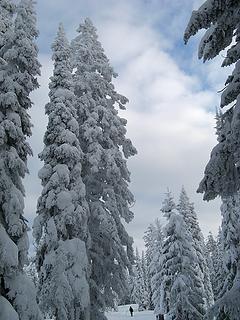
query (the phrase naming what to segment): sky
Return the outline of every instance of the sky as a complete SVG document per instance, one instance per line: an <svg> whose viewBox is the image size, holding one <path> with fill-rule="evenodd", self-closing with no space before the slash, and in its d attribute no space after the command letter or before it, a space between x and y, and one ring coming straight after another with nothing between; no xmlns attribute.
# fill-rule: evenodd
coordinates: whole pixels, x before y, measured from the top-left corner
<svg viewBox="0 0 240 320"><path fill-rule="evenodd" d="M202 2L198 0L90 0L39 0L36 7L40 34L38 39L39 59L42 65L40 83L40 88L32 94L34 105L31 111L33 127L33 135L30 140L34 155L29 161L30 175L25 179L26 195L26 216L31 224L36 212L37 201L42 189L37 174L42 165L37 156L43 147L43 136L48 122L43 109L48 100L48 84L52 71L51 48L59 23L63 22L69 41L75 37L78 25L88 16L98 30L99 39L111 64L119 76L114 81L115 89L129 99L126 111L121 111L120 115L128 120L127 134L139 152L136 156L128 160L128 167L131 173L131 181L130 188L134 195L136 201L132 209L135 215L134 219L126 228L135 241L134 245L143 248L143 236L149 224L157 218L161 218L161 204L167 189L171 190L177 202L183 184L195 207L204 236L211 230L216 235L221 220L219 200L204 202L196 190L201 179L212 148L216 144L214 112L219 104L220 95L216 92L222 89L229 69L220 67L223 56L220 56L213 61L204 64L198 60L197 49L202 32L189 41L187 47L183 43L183 34L193 9L198 8Z"/></svg>

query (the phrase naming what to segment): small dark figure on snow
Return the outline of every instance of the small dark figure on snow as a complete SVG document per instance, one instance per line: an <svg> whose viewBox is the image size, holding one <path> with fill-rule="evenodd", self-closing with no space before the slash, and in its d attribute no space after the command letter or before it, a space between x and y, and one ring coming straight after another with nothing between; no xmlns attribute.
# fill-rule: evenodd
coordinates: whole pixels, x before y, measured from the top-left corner
<svg viewBox="0 0 240 320"><path fill-rule="evenodd" d="M129 310L132 318L133 315L133 308L130 306Z"/></svg>

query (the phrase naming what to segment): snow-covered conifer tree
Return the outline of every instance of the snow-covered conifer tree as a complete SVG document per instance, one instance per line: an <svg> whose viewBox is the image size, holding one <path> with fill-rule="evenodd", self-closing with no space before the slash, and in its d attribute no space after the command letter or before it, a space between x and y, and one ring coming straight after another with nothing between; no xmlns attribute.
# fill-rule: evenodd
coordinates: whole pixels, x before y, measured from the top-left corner
<svg viewBox="0 0 240 320"><path fill-rule="evenodd" d="M143 276L144 290L145 297L144 298L144 308L147 309L149 308L150 302L149 300L150 294L148 283L148 274L146 258L145 253L146 252L142 251L142 255L141 260Z"/></svg>
<svg viewBox="0 0 240 320"><path fill-rule="evenodd" d="M171 194L169 191L165 200L164 199L162 210L167 220L167 224L164 229L165 235L165 239L162 247L161 266L161 281L159 301L156 303L155 308L156 312L162 314L166 314L172 319L189 319L194 320L203 319L204 313L204 293L202 289L202 283L198 273L197 264L197 257L194 249L192 245L192 240L186 225L182 216L176 213L173 199Z"/></svg>
<svg viewBox="0 0 240 320"><path fill-rule="evenodd" d="M239 69L240 65L238 61L240 56L239 35L239 17L238 12L240 8L240 3L236 2L217 1L207 0L198 10L193 12L185 33L185 41L188 41L189 38L203 28L207 29L201 41L199 49L199 57L205 61L213 58L232 43L232 45L228 50L222 66L230 65L236 62L234 71L228 78L225 84L221 99L221 107L226 106L235 101L237 102L230 107L224 114L218 114L217 119L222 118L221 134L219 134L219 129L217 123L217 133L219 142L212 151L210 160L205 170L205 175L199 187L198 191L204 193L204 199L209 200L214 198L219 195L223 197L234 195L240 187L239 166L239 133L240 135L239 114L240 104L237 99L240 92L239 79Z"/></svg>
<svg viewBox="0 0 240 320"><path fill-rule="evenodd" d="M208 263L208 267L210 272L210 276L212 287L214 294L214 298L216 298L215 291L215 276L216 268L215 264L216 260L216 255L215 255L218 249L217 243L213 236L212 232L209 232L209 233L206 240L206 256Z"/></svg>
<svg viewBox="0 0 240 320"><path fill-rule="evenodd" d="M221 207L221 211L223 218L222 223L222 227L219 231L217 242L211 234L208 236L207 247L212 265L212 284L216 301L213 307L209 310L208 319L227 320L232 319L236 320L239 313L239 284L240 284L238 267L239 265L239 245L240 241L239 236L239 230L237 233L236 230L239 219L239 195L223 198L223 202Z"/></svg>
<svg viewBox="0 0 240 320"><path fill-rule="evenodd" d="M96 30L91 21L87 18L84 23L79 26L78 35L72 42L73 54L73 65L75 69L74 80L75 93L77 97L80 140L81 146L85 156L83 166L82 176L86 187L86 198L90 208L89 227L91 238L91 246L89 254L91 263L90 288L91 310L91 318L100 320L105 319L104 312L106 306L113 308L115 293L120 297L124 295L126 286L126 268L130 269L133 261L132 239L126 232L123 221L130 222L134 216L129 207L134 203L134 197L127 187L131 177L126 164L127 158L137 153L130 140L126 138L126 120L118 116L118 109L124 109L128 99L116 92L112 83L112 78L116 76L97 37Z"/></svg>
<svg viewBox="0 0 240 320"><path fill-rule="evenodd" d="M137 249L136 250L136 254L134 268L133 267L134 277L133 292L132 297L133 295L133 299L138 305L139 311L141 311L146 307L148 303L148 299L146 294L146 290L143 267L142 260Z"/></svg>
<svg viewBox="0 0 240 320"><path fill-rule="evenodd" d="M211 282L210 277L210 273L207 262L206 255L206 249L203 236L199 225L196 213L194 209L194 205L190 201L183 186L180 195L179 202L177 206L178 212L182 215L192 239L191 239L193 247L197 256L197 263L199 270L199 276L202 282L204 296L205 306L207 310L213 303L213 294Z"/></svg>
<svg viewBox="0 0 240 320"><path fill-rule="evenodd" d="M235 64L232 74L227 78L224 90L222 91L220 107L224 107L232 104L228 110L223 113L220 133L217 131L219 143L213 149L210 160L206 167L204 177L200 184L198 191L204 193L204 199L209 200L221 195L223 202L222 212L223 216L222 230L223 234L223 244L227 245L231 249L230 260L228 252L224 253L229 264L228 272L230 279L227 276L228 282L228 289L220 299L216 301L215 306L209 314L210 319L222 312L232 320L239 318L240 292L240 279L239 250L232 240L234 237L238 238L240 222L237 218L238 214L235 205L238 201L238 191L240 188L240 172L239 168L240 158L240 100L239 96L240 90L240 79L239 75L240 61L240 38L239 17L240 3L237 1L217 1L207 0L199 9L193 12L185 33L185 42L203 28L207 29L201 41L199 48L199 58L203 58L204 61L215 57L224 49L229 47L223 62L222 66L226 66ZM236 275L233 282L231 277L233 269L236 269Z"/></svg>
<svg viewBox="0 0 240 320"><path fill-rule="evenodd" d="M207 252L211 258L213 257L214 253L217 249L217 244L216 240L215 240L213 235L212 232L209 232L209 233L206 240L206 246Z"/></svg>
<svg viewBox="0 0 240 320"><path fill-rule="evenodd" d="M237 168L235 164L234 155L232 152L232 145L231 141L232 127L233 110L230 109L224 113L221 117L221 127L217 127L217 137L218 143L213 149L211 153L210 159L205 169L204 173L204 177L200 183L199 187L197 192L204 193L204 200L212 200L218 195L225 198L232 194L236 194L236 184L238 180L237 176L238 176ZM216 120L219 122L219 119Z"/></svg>
<svg viewBox="0 0 240 320"><path fill-rule="evenodd" d="M131 274L128 274L127 277L127 288L129 296L129 302L126 304L130 303L134 303L135 305L136 301L135 302L134 292L135 280L134 265L131 271Z"/></svg>
<svg viewBox="0 0 240 320"><path fill-rule="evenodd" d="M213 287L213 291L215 296L215 300L219 299L218 298L223 296L224 290L223 291L225 281L227 276L227 269L225 268L224 261L224 254L222 230L219 227L219 232L217 238L217 249L215 255L215 278Z"/></svg>
<svg viewBox="0 0 240 320"><path fill-rule="evenodd" d="M223 291L225 281L227 276L226 269L224 268L223 255L223 242L222 231L220 227L218 235L217 240L217 242L214 238L211 232L209 233L206 244L208 260L209 268L211 277L211 281L215 300L219 299L224 293L224 289Z"/></svg>
<svg viewBox="0 0 240 320"><path fill-rule="evenodd" d="M159 290L161 281L160 276L161 267L160 264L161 251L163 242L163 236L162 227L159 219L156 219L154 223L150 225L145 233L144 238L146 249L147 276L148 280L149 303L149 307L151 310L154 309L154 301L158 301L159 295Z"/></svg>
<svg viewBox="0 0 240 320"><path fill-rule="evenodd" d="M31 280L34 284L37 289L38 285L38 275L35 262L35 257L33 256L29 258L29 262L27 266L24 267L24 271L25 271L27 275Z"/></svg>
<svg viewBox="0 0 240 320"><path fill-rule="evenodd" d="M119 306L120 305L125 305L135 303L135 301L133 299L133 294L132 296L133 291L134 279L134 275L132 271L130 275L127 271L127 273L126 276L127 282L125 290L126 292L124 296L120 299L118 299Z"/></svg>
<svg viewBox="0 0 240 320"><path fill-rule="evenodd" d="M210 310L209 317L211 320L216 315L218 320L224 319L228 317L231 319L236 320L239 316L240 282L239 266L240 262L240 227L239 229L240 212L239 208L240 204L239 194L224 198L221 208L221 212L223 217L222 224L222 229L219 237L220 247L217 246L217 250L213 256L213 265L215 268L215 289L217 297L217 300L212 310Z"/></svg>
<svg viewBox="0 0 240 320"><path fill-rule="evenodd" d="M24 272L23 267L28 261L27 255L29 246L27 232L28 228L26 219L24 217L24 197L25 193L22 181L28 171L27 164L27 157L33 153L26 140L31 134L31 125L28 110L32 104L29 96L32 91L38 87L37 78L40 73L40 67L37 57L37 49L35 40L38 35L36 28L36 17L32 0L21 0L16 7L11 1L3 0L0 4L0 146L0 261L0 318L6 320L38 320L42 318L37 306L35 288ZM13 21L13 13L16 8L15 14Z"/></svg>
<svg viewBox="0 0 240 320"><path fill-rule="evenodd" d="M143 237L146 249L146 253L145 254L147 266L149 266L153 258L153 250L155 242L156 232L156 225L155 223L151 223L145 232ZM159 223L159 220L158 219L155 221Z"/></svg>
<svg viewBox="0 0 240 320"><path fill-rule="evenodd" d="M50 90L49 94L50 102L46 104L45 109L48 116L48 124L44 139L45 146L39 157L45 163L39 173L43 188L42 193L38 201L37 216L34 221L34 235L37 245L36 263L39 280L39 304L44 313L58 320L68 320L89 319L89 306L88 263L86 247L89 241L88 223L88 206L85 199L85 188L81 176L81 162L83 156L78 139L79 131L76 108L76 98L73 91L72 69L70 61L70 48L61 24L52 47L53 51L54 69L49 86Z"/></svg>
<svg viewBox="0 0 240 320"><path fill-rule="evenodd" d="M229 272L229 278L234 279L237 273L237 269L239 265L240 261L240 227L239 223L240 219L240 202L239 195L235 195L237 196L228 197L224 199L221 207L221 212L223 217L222 224L222 236L224 256L224 264Z"/></svg>

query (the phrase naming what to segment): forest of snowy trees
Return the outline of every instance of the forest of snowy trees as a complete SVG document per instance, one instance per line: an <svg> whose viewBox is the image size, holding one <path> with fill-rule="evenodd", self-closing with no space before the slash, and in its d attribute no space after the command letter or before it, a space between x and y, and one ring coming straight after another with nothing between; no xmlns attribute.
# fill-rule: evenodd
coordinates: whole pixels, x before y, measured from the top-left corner
<svg viewBox="0 0 240 320"><path fill-rule="evenodd" d="M182 188L177 205L170 191L167 192L161 208L162 214L166 221L161 223L159 219L149 225L144 237L146 249L146 253L141 258L137 252L136 256L136 260L133 271L133 275L130 284L130 300L139 304L140 308L145 308L154 309L156 314L167 314L170 319L180 319L182 315L191 319L203 319L206 312L212 305L214 300L214 296L213 289L216 285L215 276L215 269L220 262L220 258L217 254L220 250L221 244L217 243L211 233L205 244L204 238L200 229L193 203L191 203L184 188Z"/></svg>
<svg viewBox="0 0 240 320"><path fill-rule="evenodd" d="M217 110L216 121L217 144L212 151L197 192L203 193L203 198L208 201L220 196L222 221L217 238L211 233L204 239L194 206L183 186L177 203L171 192L167 191L159 213L159 219L151 221L144 235L145 251L134 250L133 239L126 230L126 224L133 220L132 206L135 200L129 188L130 178L127 160L138 153L127 135L127 120L119 116L127 107L128 99L116 91L113 80L118 76L113 69L98 38L97 31L89 17L80 23L74 38L70 42L64 31L64 27L60 22L52 47L53 72L49 84L49 102L44 106L48 122L43 141L43 149L38 156L43 165L38 174L42 188L38 197L32 230L35 249L33 256L29 257L29 224L25 216L25 198L24 179L28 171L28 157L32 155L32 148L28 142L32 126L29 110L33 104L31 93L38 88L41 67L38 58L35 0L0 0L0 320L107 320L106 310L116 309L119 304L137 304L139 311L148 309L167 320L240 320L240 139L240 71L240 27L240 2L231 0L208 0L197 10L193 12L183 37L186 43L201 29L207 29L199 44L199 58L205 61L215 58L223 49L227 49L222 66L234 65L233 72L228 77L221 95L221 110Z"/></svg>

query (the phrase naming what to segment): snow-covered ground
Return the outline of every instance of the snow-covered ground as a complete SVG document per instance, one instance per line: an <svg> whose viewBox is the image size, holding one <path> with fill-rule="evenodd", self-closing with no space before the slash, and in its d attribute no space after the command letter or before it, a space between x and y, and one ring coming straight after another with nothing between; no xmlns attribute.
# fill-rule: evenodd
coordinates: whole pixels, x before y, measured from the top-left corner
<svg viewBox="0 0 240 320"><path fill-rule="evenodd" d="M134 304L131 305L134 310L134 313L132 318L130 315L129 309L130 305L119 306L117 312L114 312L114 311L106 313L108 320L127 320L125 319L131 320L129 319L136 320L154 320L155 318L153 311L144 311L138 312L137 309L137 305L132 305Z"/></svg>

